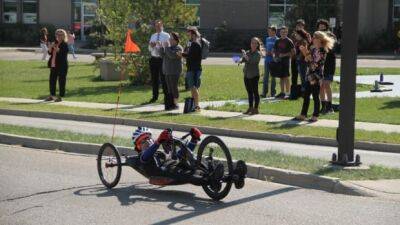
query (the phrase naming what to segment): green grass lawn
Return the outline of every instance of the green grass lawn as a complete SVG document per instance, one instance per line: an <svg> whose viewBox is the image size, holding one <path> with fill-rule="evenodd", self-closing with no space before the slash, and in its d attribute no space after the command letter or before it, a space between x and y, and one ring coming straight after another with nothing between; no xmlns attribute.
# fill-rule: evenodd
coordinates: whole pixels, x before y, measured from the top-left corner
<svg viewBox="0 0 400 225"><path fill-rule="evenodd" d="M336 129L334 128L317 127L293 125L285 125L273 123L269 123L254 121L249 121L238 118L211 118L193 114L172 114L164 112L158 112L150 113L148 112L142 113L123 111L118 111L118 117L153 121L157 121L181 124L186 124L196 126L206 126L239 130L276 133L283 134L289 134L297 136L308 136L323 137L335 139L336 135ZM70 107L48 104L32 104L10 103L0 102L0 108L36 111L44 111L85 115L114 116L114 112L96 109ZM366 141L390 143L400 143L400 133L369 132L371 131L356 130L355 135L355 139L359 141Z"/></svg>
<svg viewBox="0 0 400 225"><path fill-rule="evenodd" d="M34 61L0 61L0 96L5 97L10 97L33 98L42 99L48 96L49 92L48 82L49 70L46 66L46 62ZM67 78L66 96L65 100L79 101L114 103L117 98L118 81L111 81L105 82L100 80L98 75L99 71L95 71L95 66L91 64L71 62ZM247 97L243 82L242 66L207 66L203 67L201 94L201 101L242 99ZM121 103L138 105L147 102L152 96L151 86L136 86L132 85L128 82L124 82L124 86L121 98ZM367 69L359 68L360 73L377 73L372 69ZM358 90L369 90L371 85L358 85ZM190 95L188 92L183 91L183 87L181 87L181 100ZM333 86L333 90L337 92L340 89L336 81ZM390 69L393 75L397 70ZM400 67L396 73L400 75ZM260 79L260 91L262 85Z"/></svg>
<svg viewBox="0 0 400 225"><path fill-rule="evenodd" d="M358 121L379 123L394 124L400 124L400 98L387 98L366 98L356 99L356 120ZM303 99L301 98L294 101L282 101L271 103L264 103L260 104L260 113L265 114L288 116L293 117L299 114L301 110ZM207 107L211 109L224 111L241 112L245 111L248 107L248 105L239 105L228 103L221 107ZM319 118L328 119L338 119L339 113L334 113L336 114L323 115ZM309 109L309 115L312 115L313 105L312 99Z"/></svg>
<svg viewBox="0 0 400 225"><path fill-rule="evenodd" d="M393 169L375 165L370 167L368 170L347 170L328 168L323 167L328 164L328 160L318 159L288 155L275 151L257 151L250 149L231 149L232 158L237 160L241 159L247 162L272 167L300 171L320 175L335 177L345 180L364 180L387 179L400 179L400 169ZM82 134L65 131L59 131L48 129L32 128L28 127L0 124L0 132L6 133L33 137L68 141L92 143L101 144L110 141L110 137L102 135L92 135ZM128 138L114 138L114 145L125 146L131 146L130 139Z"/></svg>

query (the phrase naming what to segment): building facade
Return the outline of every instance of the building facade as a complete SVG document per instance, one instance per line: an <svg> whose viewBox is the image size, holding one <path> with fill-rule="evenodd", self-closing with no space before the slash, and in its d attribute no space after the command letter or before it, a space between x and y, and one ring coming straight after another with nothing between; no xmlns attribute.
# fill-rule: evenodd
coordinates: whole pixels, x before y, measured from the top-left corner
<svg viewBox="0 0 400 225"><path fill-rule="evenodd" d="M285 24L285 14L291 10L295 1L293 0L186 0L186 4L198 7L198 19L196 23L202 30L208 30L211 32L225 21L229 29L238 30L265 30L266 26L271 24L279 26ZM96 9L100 0L0 0L0 24L13 24L17 23L30 24L52 24L58 27L74 30L79 39L84 40L88 34L95 18ZM399 30L400 22L400 0L360 0L359 19L360 34L365 35L369 35L377 32L388 31L395 31ZM332 0L314 0L318 3L325 2L326 6L329 7L330 2L337 2ZM332 22L336 21L340 21L341 15L339 13ZM344 0L338 0L339 9Z"/></svg>
<svg viewBox="0 0 400 225"><path fill-rule="evenodd" d="M291 10L295 1L293 0L205 0L201 0L200 7L200 19L201 23L200 27L205 30L212 29L221 25L224 21L230 29L239 30L245 29L247 30L251 29L256 30L264 29L269 25L274 25L278 26L285 25L285 14ZM376 32L380 32L395 29L399 29L398 27L400 20L400 0L361 0L359 11L359 24L360 34L367 35ZM314 0L321 7L333 7L332 2L337 1L322 0ZM330 20L334 24L339 22L341 18L341 14L339 13ZM337 7L341 8L344 0L338 0ZM316 9L321 11L317 5ZM322 19L326 16L321 15Z"/></svg>

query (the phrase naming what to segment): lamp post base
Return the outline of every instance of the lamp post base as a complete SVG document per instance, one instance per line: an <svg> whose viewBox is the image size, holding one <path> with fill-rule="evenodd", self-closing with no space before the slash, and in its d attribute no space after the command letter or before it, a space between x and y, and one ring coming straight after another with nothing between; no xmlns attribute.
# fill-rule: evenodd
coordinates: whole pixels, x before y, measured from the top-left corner
<svg viewBox="0 0 400 225"><path fill-rule="evenodd" d="M348 158L347 154L344 154L343 158L340 161L338 158L335 152L334 154L333 152L332 156L332 160L329 162L333 165L337 165L345 167L353 167L360 166L362 164L360 159L360 155L357 154L355 157L355 161L349 161Z"/></svg>

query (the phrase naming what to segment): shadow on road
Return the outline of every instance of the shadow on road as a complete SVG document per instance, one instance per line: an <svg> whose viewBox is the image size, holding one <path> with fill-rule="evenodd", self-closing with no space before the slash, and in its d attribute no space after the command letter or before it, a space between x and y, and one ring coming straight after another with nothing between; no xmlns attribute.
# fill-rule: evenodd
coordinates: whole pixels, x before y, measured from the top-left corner
<svg viewBox="0 0 400 225"><path fill-rule="evenodd" d="M184 211L189 213L155 223L152 225L157 225L174 224L180 222L199 216L237 205L254 201L280 194L296 190L296 187L287 187L246 197L229 202L217 202L207 198L202 198L196 197L194 193L182 191L169 190L165 190L161 187L157 187L146 183L137 183L132 186L125 186L113 189L99 188L86 188L75 191L74 194L81 196L94 195L98 197L117 197L120 202L123 206L131 205L137 202L151 202L158 203L163 202L168 203L168 209L176 211Z"/></svg>

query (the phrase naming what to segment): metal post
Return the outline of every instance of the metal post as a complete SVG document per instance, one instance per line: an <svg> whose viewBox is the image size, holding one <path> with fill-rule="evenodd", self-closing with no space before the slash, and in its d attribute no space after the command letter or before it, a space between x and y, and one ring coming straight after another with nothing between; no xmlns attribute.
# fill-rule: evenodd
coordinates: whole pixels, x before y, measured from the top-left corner
<svg viewBox="0 0 400 225"><path fill-rule="evenodd" d="M359 0L346 0L343 4L343 33L341 57L341 70L340 93L339 127L337 136L338 140L338 154L337 161L335 154L332 160L335 163L347 166L356 165L360 164L359 155L354 160L354 136L355 114L355 102L356 80L357 59L358 39L358 30Z"/></svg>

